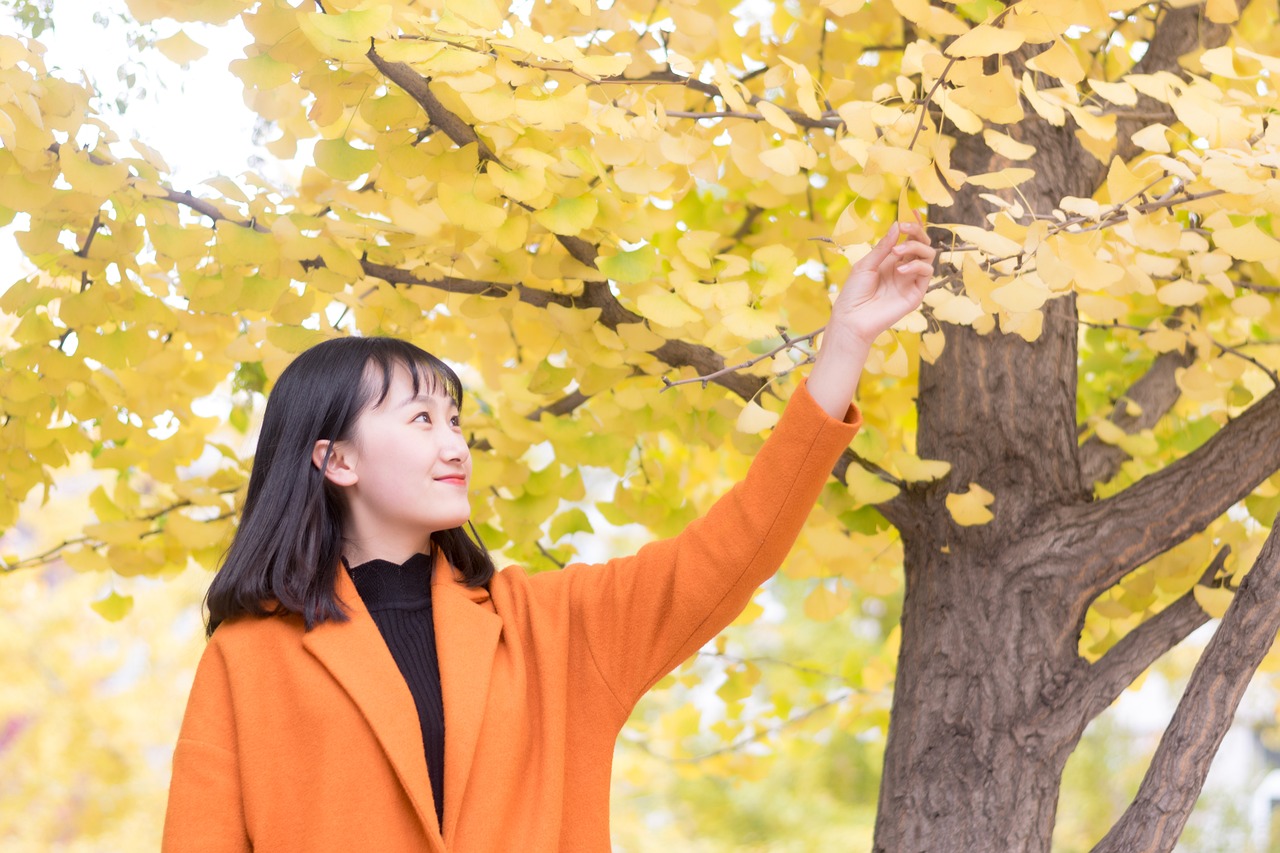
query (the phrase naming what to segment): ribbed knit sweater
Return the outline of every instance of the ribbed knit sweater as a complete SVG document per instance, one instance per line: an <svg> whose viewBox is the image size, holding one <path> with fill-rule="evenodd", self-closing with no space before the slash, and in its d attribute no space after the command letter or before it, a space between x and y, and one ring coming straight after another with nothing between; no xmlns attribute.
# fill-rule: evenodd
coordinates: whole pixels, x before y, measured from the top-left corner
<svg viewBox="0 0 1280 853"><path fill-rule="evenodd" d="M438 821L443 825L444 761L445 724L431 600L432 558L419 552L400 565L385 560L375 559L347 569L359 595L384 639L409 688L418 712L426 761Z"/></svg>

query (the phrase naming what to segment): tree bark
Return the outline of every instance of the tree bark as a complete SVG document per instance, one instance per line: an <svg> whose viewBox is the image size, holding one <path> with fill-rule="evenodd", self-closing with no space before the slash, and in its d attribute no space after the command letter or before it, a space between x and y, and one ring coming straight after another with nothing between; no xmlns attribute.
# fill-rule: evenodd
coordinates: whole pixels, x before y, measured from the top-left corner
<svg viewBox="0 0 1280 853"><path fill-rule="evenodd" d="M1247 685L1280 631L1280 607L1275 606L1280 594L1280 524L1276 524L1251 570L1245 577L1214 636L1196 666L1176 712L1163 736L1132 805L1095 848L1093 853L1165 853L1173 849L1199 795L1214 756L1229 727Z"/></svg>
<svg viewBox="0 0 1280 853"><path fill-rule="evenodd" d="M1090 512L1094 483L1118 468L1122 458L1097 448L1080 453L1076 407L1078 324L1073 297L1047 302L1042 335L1034 344L996 331L986 336L945 323L946 347L934 364L921 363L917 446L920 457L947 460L953 467L943 484L903 491L910 508L899 507L906 579L901 643L873 849L890 853L988 850L1049 851L1062 770L1089 721L1140 664L1153 660L1203 619L1190 596L1178 602L1104 664L1093 668L1078 655L1080 619L1099 590L1088 588L1081 564L1108 559L1081 518L1099 522ZM1092 197L1107 168L1081 147L1073 122L1056 128L1030 114L1007 130L1020 141L1035 146L1034 178L1006 195L1038 214L1048 214L1063 196ZM1200 26L1201 8L1165 11L1142 71L1176 70L1177 58L1195 45L1221 44L1222 28ZM958 527L944 508L944 491L961 492L973 481L995 494L990 524ZM978 135L957 134L951 165L968 174L999 171L1012 165L993 153ZM971 188L963 189L951 207L929 211L933 220L985 226L990 206ZM1132 390L1157 414L1177 396L1170 380L1178 358L1162 359L1147 384ZM1028 57L1044 48L1028 47L1011 57L1019 76ZM1133 128L1124 127L1116 142L1123 155ZM1231 489L1221 490L1208 501L1226 500ZM1254 421L1272 415L1272 400ZM1235 484L1242 487L1257 471L1250 471ZM1142 423L1125 421L1121 428L1139 429Z"/></svg>

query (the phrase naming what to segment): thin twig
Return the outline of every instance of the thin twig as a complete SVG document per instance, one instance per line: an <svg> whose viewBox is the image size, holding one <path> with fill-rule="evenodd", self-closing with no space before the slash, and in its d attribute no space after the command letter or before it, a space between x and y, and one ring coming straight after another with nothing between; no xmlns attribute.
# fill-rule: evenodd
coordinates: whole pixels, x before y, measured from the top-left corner
<svg viewBox="0 0 1280 853"><path fill-rule="evenodd" d="M675 380L663 377L663 391L683 384L701 383L704 388L711 382L727 374L746 369L806 342L810 342L826 328L824 326L805 335L795 338L790 338L783 330L779 330L783 343L769 352L739 364L728 366L708 374L687 379Z"/></svg>

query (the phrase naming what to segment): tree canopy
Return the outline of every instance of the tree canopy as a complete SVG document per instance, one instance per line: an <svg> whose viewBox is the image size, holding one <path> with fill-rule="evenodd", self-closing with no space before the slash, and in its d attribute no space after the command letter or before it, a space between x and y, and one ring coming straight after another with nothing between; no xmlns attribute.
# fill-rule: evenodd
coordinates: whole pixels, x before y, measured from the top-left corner
<svg viewBox="0 0 1280 853"><path fill-rule="evenodd" d="M1049 840L1062 765L1087 724L1153 661L1210 617L1223 617L1248 570L1276 563L1263 543L1280 507L1280 275L1277 3L969 2L827 0L801 4L667 0L367 1L128 0L134 18L173 29L153 47L180 64L204 51L177 23L241 21L252 40L233 67L274 157L306 163L295 186L246 172L179 188L147 139L119 139L90 79L49 74L35 37L0 36L0 213L33 269L0 295L1 530L14 526L80 460L98 472L91 523L50 550L4 558L9 572L62 560L79 571L154 576L218 562L247 479L254 421L274 378L294 354L329 335L403 336L459 366L469 393L464 419L476 455L474 517L485 543L512 561L547 570L571 561L600 520L669 536L695 517L745 466L808 362L835 285L887 223L924 211L944 252L925 307L878 340L858 397L867 423L837 468L779 583L745 614L758 646L720 645L673 676L668 713L638 714L632 734L695 774L759 772L753 746L777 744L811 721L835 740L890 728L877 846L896 850L919 829L885 815L973 809L920 782L928 761L895 742L888 707L930 697L955 741L974 738L969 693L1009 696L987 771L1009 761L1014 743L1052 770L1053 783L1031 784L1000 831L1011 845ZM964 637L1008 665L990 686L973 662L935 676L911 656ZM1218 632L1265 654L1277 625L1241 621L1277 608L1266 586ZM778 622L837 626L846 644L769 639ZM722 676L719 717L686 700L711 664ZM904 603L928 599L950 571L935 633L925 613L896 627ZM1226 688L1187 706L1231 718ZM1065 721L1058 736L1039 734L1036 702ZM132 600L114 593L94 607L120 619ZM983 626L960 630L946 620L967 607ZM847 803L870 804L845 772Z"/></svg>

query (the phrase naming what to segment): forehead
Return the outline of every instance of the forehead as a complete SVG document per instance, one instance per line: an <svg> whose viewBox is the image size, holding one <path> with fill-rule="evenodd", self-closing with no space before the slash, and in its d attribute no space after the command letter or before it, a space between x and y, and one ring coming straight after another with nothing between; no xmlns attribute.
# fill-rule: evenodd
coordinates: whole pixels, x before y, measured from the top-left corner
<svg viewBox="0 0 1280 853"><path fill-rule="evenodd" d="M412 402L430 402L437 405L457 407L457 402L450 393L446 381L425 365L414 365L416 371L398 361L386 368L375 362L370 362L366 378L374 385L373 408L394 409Z"/></svg>

